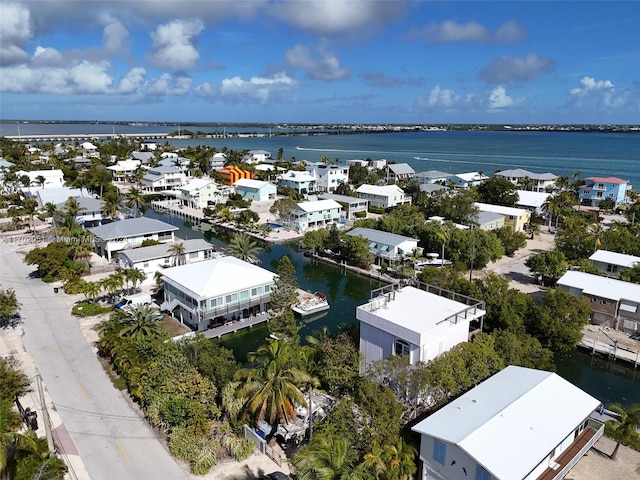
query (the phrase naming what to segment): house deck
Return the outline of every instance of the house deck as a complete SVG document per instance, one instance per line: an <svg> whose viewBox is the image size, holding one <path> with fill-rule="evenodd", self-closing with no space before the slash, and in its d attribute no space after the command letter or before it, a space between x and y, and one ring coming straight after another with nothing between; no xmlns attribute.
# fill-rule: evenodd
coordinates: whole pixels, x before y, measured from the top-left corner
<svg viewBox="0 0 640 480"><path fill-rule="evenodd" d="M537 480L553 480L557 478L561 478L565 475L557 476L562 473L566 474L565 467L566 467L573 462L573 464L577 463L576 456L580 455L581 458L580 452L589 444L593 444L597 438L593 439L599 431L589 427L584 429L574 441L554 462L559 465L555 470L549 466Z"/></svg>

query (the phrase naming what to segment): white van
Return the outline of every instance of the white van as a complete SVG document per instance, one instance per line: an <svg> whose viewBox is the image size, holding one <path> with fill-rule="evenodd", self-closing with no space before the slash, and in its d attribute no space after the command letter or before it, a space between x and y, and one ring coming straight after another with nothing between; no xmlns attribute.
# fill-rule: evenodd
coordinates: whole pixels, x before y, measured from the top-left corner
<svg viewBox="0 0 640 480"><path fill-rule="evenodd" d="M152 300L150 294L146 293L138 293L122 297L119 302L114 305L118 308L131 308L135 307L139 305L146 305L150 304Z"/></svg>

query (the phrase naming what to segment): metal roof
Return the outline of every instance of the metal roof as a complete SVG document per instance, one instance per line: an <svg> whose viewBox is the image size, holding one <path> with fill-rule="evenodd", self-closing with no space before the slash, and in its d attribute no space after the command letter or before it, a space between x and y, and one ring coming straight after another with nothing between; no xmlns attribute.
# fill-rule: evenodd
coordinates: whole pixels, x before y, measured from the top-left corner
<svg viewBox="0 0 640 480"><path fill-rule="evenodd" d="M297 204L298 208L307 213L320 211L321 210L342 209L342 206L334 200L329 199L327 200L322 200L303 202Z"/></svg>
<svg viewBox="0 0 640 480"><path fill-rule="evenodd" d="M346 233L351 236L361 236L371 241L395 247L407 241L411 241L418 242L418 239L413 238L369 228L358 227Z"/></svg>
<svg viewBox="0 0 640 480"><path fill-rule="evenodd" d="M519 216L530 212L527 210L518 208L482 203L477 202L475 205L480 211L486 211L491 212L498 213L502 215Z"/></svg>
<svg viewBox="0 0 640 480"><path fill-rule="evenodd" d="M551 195L548 193L542 192L538 192L522 190L516 190L519 198L516 204L519 205L536 208L540 208L547 200Z"/></svg>
<svg viewBox="0 0 640 480"><path fill-rule="evenodd" d="M176 241L175 243L164 243L162 244L125 250L119 253L119 257L126 257L134 263L163 258L171 256L172 254L170 250L173 245L180 243L182 243L184 248L185 254L207 250L211 250L213 245L202 239L192 239L180 242Z"/></svg>
<svg viewBox="0 0 640 480"><path fill-rule="evenodd" d="M413 174L416 172L406 163L398 163L396 164L388 164L387 167L395 174Z"/></svg>
<svg viewBox="0 0 640 480"><path fill-rule="evenodd" d="M401 188L396 185L386 185L382 186L374 185L364 184L359 187L356 190L357 193L362 193L383 196L388 197L400 193L404 194L404 192Z"/></svg>
<svg viewBox="0 0 640 480"><path fill-rule="evenodd" d="M172 225L158 220L145 217L136 217L138 218L123 219L88 229L92 233L97 237L107 240L125 237L125 238L147 234L173 231L177 231L179 228Z"/></svg>
<svg viewBox="0 0 640 480"><path fill-rule="evenodd" d="M413 427L414 431L458 446L498 479L523 479L587 417L601 405L599 401L554 373L515 366L508 366Z"/></svg>
<svg viewBox="0 0 640 480"><path fill-rule="evenodd" d="M611 278L577 271L568 271L557 281L557 285L580 290L584 294L595 296L616 301L624 299L640 302L640 285Z"/></svg>
<svg viewBox="0 0 640 480"><path fill-rule="evenodd" d="M614 252L603 250L598 250L588 258L590 259L588 260L606 263L610 264L629 268L633 268L636 264L640 263L640 257L635 256L631 255Z"/></svg>
<svg viewBox="0 0 640 480"><path fill-rule="evenodd" d="M192 292L199 298L213 298L227 294L248 289L255 286L271 284L277 275L263 268L230 256L208 260L161 270L162 276L185 289Z"/></svg>

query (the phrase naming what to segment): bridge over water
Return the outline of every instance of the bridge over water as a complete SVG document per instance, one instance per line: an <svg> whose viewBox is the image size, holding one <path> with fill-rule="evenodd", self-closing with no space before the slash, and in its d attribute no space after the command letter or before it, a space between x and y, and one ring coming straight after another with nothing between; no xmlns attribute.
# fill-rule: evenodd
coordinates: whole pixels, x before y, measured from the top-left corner
<svg viewBox="0 0 640 480"><path fill-rule="evenodd" d="M145 140L156 140L169 138L168 133L146 133L124 134L112 134L114 133L100 134L93 133L91 134L71 134L25 135L5 136L4 138L15 141L32 142L61 141L77 141L106 140L122 138Z"/></svg>

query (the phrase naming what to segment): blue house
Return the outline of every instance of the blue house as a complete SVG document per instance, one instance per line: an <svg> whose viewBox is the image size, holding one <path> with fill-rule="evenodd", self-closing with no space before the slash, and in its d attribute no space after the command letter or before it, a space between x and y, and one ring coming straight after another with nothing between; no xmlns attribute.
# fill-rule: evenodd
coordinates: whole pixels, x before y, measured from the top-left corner
<svg viewBox="0 0 640 480"><path fill-rule="evenodd" d="M235 184L238 194L241 195L244 200L263 201L271 199L275 199L277 191L277 187L271 183L252 179L240 179Z"/></svg>
<svg viewBox="0 0 640 480"><path fill-rule="evenodd" d="M603 200L608 198L613 200L616 207L624 203L625 199L626 191L631 188L627 180L614 177L589 177L585 179L585 185L580 187L579 196L581 205L596 207Z"/></svg>

